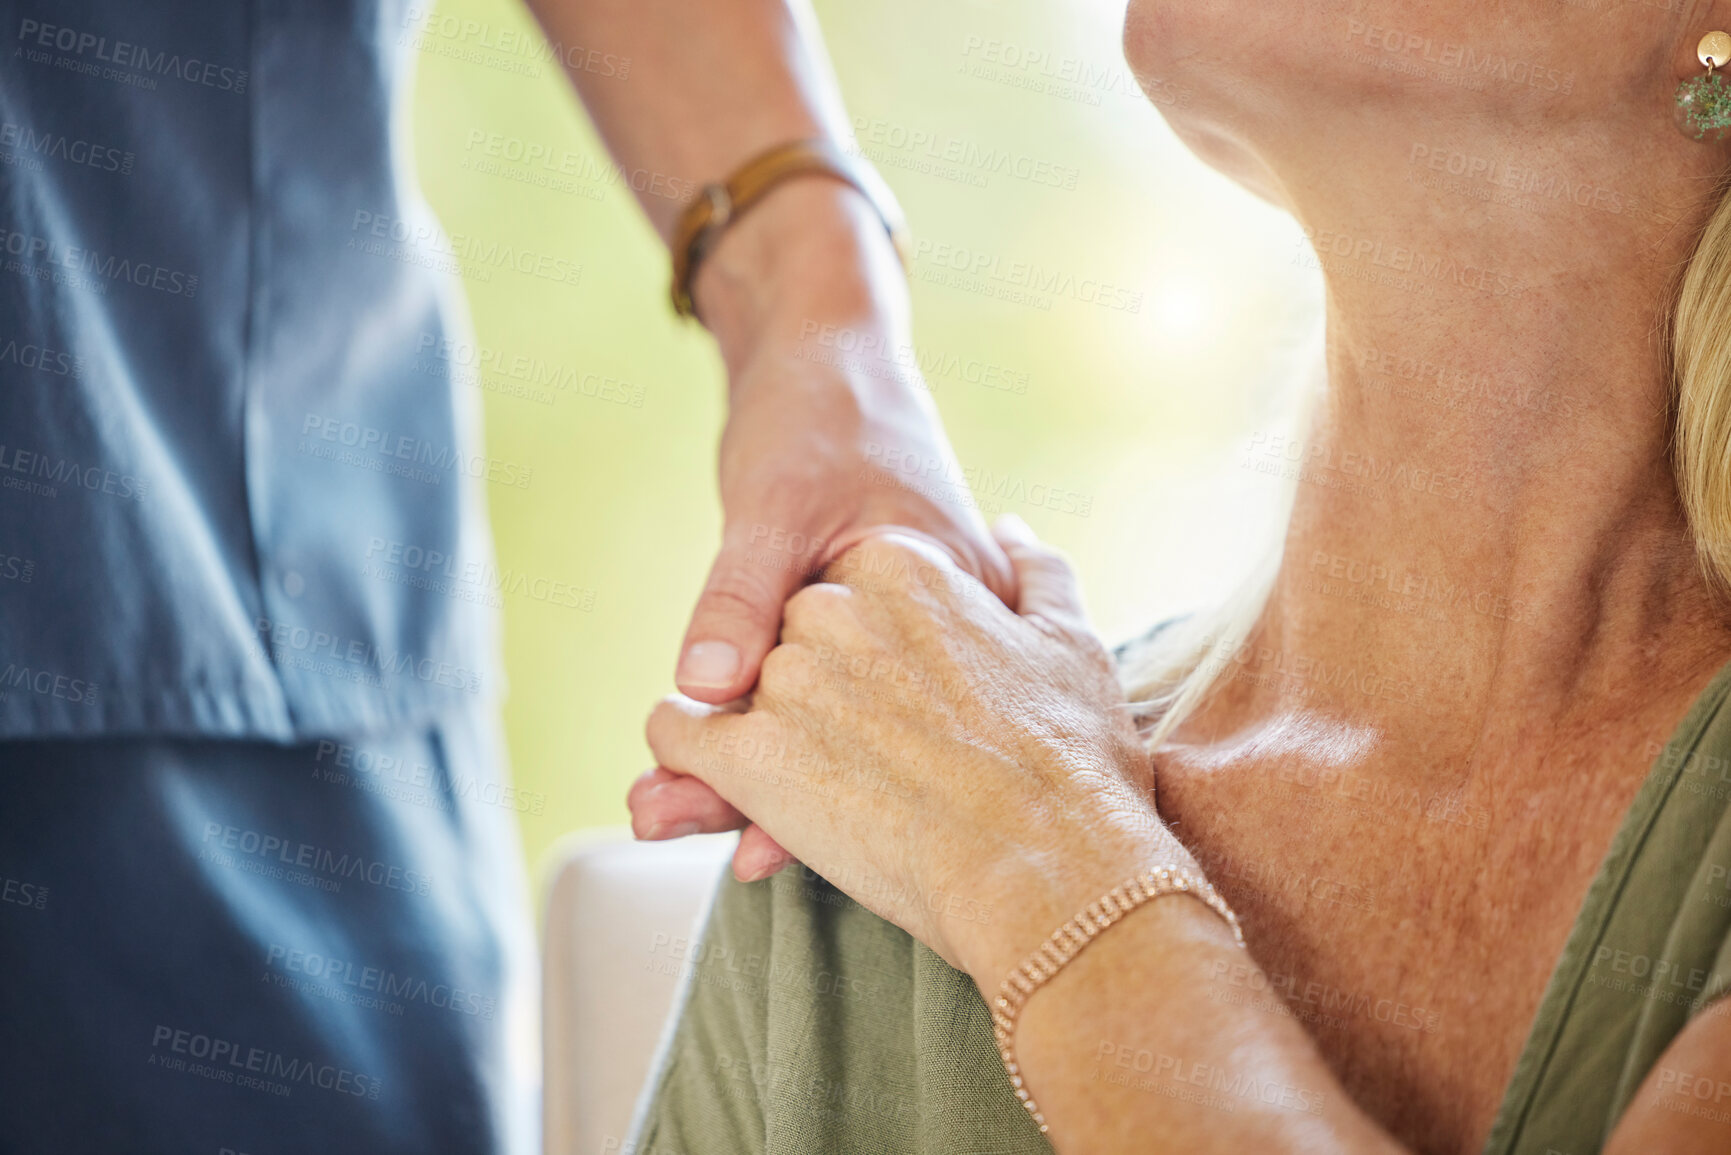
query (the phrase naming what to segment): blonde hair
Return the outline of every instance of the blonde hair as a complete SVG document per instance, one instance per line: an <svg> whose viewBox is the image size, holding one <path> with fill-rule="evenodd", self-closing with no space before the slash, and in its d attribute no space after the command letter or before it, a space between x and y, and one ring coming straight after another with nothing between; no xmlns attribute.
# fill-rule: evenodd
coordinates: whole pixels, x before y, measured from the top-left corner
<svg viewBox="0 0 1731 1155"><path fill-rule="evenodd" d="M1731 584L1731 370L1731 196L1726 195L1731 183L1721 181L1716 191L1719 200L1684 271L1677 295L1670 338L1675 397L1673 464L1677 487L1703 567L1712 581L1722 589Z"/></svg>
<svg viewBox="0 0 1731 1155"><path fill-rule="evenodd" d="M1208 611L1164 625L1152 638L1126 646L1119 653L1119 679L1149 751L1155 749L1182 720L1195 711L1211 688L1235 662L1242 661L1245 644L1269 597L1283 551L1277 548L1227 600Z"/></svg>
<svg viewBox="0 0 1731 1155"><path fill-rule="evenodd" d="M1731 178L1730 174L1713 190L1717 203L1678 282L1668 335L1673 376L1673 470L1680 497L1704 572L1716 587L1731 592ZM1244 645L1264 609L1279 569L1283 542L1277 542L1254 573L1217 606L1168 626L1143 643L1129 645L1120 652L1119 677L1150 749L1155 748L1183 719L1193 713L1225 672L1245 660Z"/></svg>

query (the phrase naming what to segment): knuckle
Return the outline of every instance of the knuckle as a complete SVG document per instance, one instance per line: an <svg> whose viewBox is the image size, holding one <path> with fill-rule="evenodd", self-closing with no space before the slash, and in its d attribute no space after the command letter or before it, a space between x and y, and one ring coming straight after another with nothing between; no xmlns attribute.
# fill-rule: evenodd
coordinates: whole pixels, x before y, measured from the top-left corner
<svg viewBox="0 0 1731 1155"><path fill-rule="evenodd" d="M900 562L909 562L926 559L926 548L912 537L898 533L885 533L871 539L866 545L883 557Z"/></svg>
<svg viewBox="0 0 1731 1155"><path fill-rule="evenodd" d="M899 590L915 586L933 584L937 569L943 562L935 557L935 550L907 536L899 534L882 534L864 540L842 559L839 580L851 587L867 591L888 589Z"/></svg>
<svg viewBox="0 0 1731 1155"><path fill-rule="evenodd" d="M675 705L673 696L663 697L652 709L645 724L645 737L652 752L659 756L671 744L680 715L679 708Z"/></svg>
<svg viewBox="0 0 1731 1155"><path fill-rule="evenodd" d="M816 658L808 648L794 644L783 644L772 649L763 660L760 673L760 687L772 694L811 685L817 670Z"/></svg>
<svg viewBox="0 0 1731 1155"><path fill-rule="evenodd" d="M1067 579L1070 573L1070 568L1066 559L1060 554L1042 547L1022 547L1020 558L1024 569L1050 579Z"/></svg>
<svg viewBox="0 0 1731 1155"><path fill-rule="evenodd" d="M845 586L826 582L806 586L792 595L783 607L784 634L801 635L820 631L845 617L849 610L853 592Z"/></svg>

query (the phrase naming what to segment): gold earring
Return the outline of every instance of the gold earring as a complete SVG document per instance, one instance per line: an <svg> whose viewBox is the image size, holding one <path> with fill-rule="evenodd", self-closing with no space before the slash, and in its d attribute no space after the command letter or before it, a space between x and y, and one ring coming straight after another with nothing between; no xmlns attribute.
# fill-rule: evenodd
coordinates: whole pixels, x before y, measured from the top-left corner
<svg viewBox="0 0 1731 1155"><path fill-rule="evenodd" d="M1698 59L1707 70L1706 75L1686 79L1677 86L1674 101L1675 122L1682 132L1693 139L1722 141L1731 130L1731 86L1718 70L1731 61L1731 34L1714 30L1702 37L1697 46Z"/></svg>

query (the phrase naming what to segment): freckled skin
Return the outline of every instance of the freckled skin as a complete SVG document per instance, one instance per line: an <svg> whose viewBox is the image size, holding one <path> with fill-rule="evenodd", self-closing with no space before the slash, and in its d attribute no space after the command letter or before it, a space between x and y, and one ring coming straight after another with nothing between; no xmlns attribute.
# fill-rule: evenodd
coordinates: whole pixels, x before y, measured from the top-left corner
<svg viewBox="0 0 1731 1155"><path fill-rule="evenodd" d="M832 881L863 871L882 883L857 896L865 906L908 930L960 969L1011 965L985 927L1024 924L1015 942L1047 934L1050 911L1086 902L1100 868L1154 848L1168 858L1185 854L1147 805L1152 786L1148 760L1121 700L1110 660L1075 605L1074 581L1051 554L1047 586L1036 573L1019 615L958 572L938 551L909 537L885 536L858 547L866 565L831 567L835 581L808 586L787 603L781 645L770 653L749 713L713 711L687 699L669 699L651 716L649 739L663 765L694 771L743 812L781 815L817 805L829 815L823 836L803 831L787 848ZM1054 857L1031 870L1024 856L1045 853L998 820L1005 813L1033 814L1064 845L1091 844L1091 853ZM891 847L881 859L842 847ZM1031 907L1020 892L1051 892ZM930 772L932 753L940 751L944 773Z"/></svg>
<svg viewBox="0 0 1731 1155"><path fill-rule="evenodd" d="M1492 22L1475 3L1241 4L1136 0L1126 26L1126 53L1138 75L1189 84L1194 99L1161 112L1209 161L1295 214L1311 236L1329 287L1328 394L1308 449L1315 456L1430 465L1474 492L1470 500L1386 484L1373 496L1300 482L1281 577L1250 645L1338 669L1376 668L1401 686L1399 695L1354 693L1298 676L1231 679L1157 756L1162 816L1205 863L1230 864L1213 881L1241 911L1265 969L1304 982L1387 995L1436 1015L1434 1031L1353 1018L1310 1024L1322 1053L1350 1093L1397 1136L1425 1150L1474 1150L1482 1143L1583 894L1653 755L1731 650L1724 609L1702 583L1665 458L1668 377L1654 340L1673 269L1687 257L1727 151L1687 140L1668 123L1676 82L1699 72L1694 41L1731 17L1724 4L1586 11L1506 4ZM1487 187L1555 174L1603 194L1583 201L1486 203L1463 177L1477 159ZM1464 47L1525 65L1528 83L1464 87ZM1509 277L1425 279L1397 249ZM1522 384L1522 406L1455 386L1479 374ZM1342 582L1342 557L1401 577ZM1308 894L1302 880L1321 877L1344 885ZM1423 77L1368 63L1417 62ZM1362 596L1418 588L1417 601ZM1480 595L1450 605L1451 584ZM1356 734L1345 756L1327 743Z"/></svg>
<svg viewBox="0 0 1731 1155"><path fill-rule="evenodd" d="M1201 903L1161 898L1114 926L1031 1000L1017 1033L1018 1055L1060 1151L1475 1151L1483 1144L1549 975L1592 877L1654 754L1731 651L1731 620L1700 569L1667 461L1670 376L1660 340L1668 295L1729 161L1724 146L1687 139L1670 122L1674 86L1699 71L1693 48L1702 31L1731 24L1731 2L1565 8L1544 3L1133 0L1125 33L1127 60L1176 131L1203 158L1300 220L1328 287L1327 390L1308 438L1281 570L1249 640L1204 704L1149 758L1137 746L1063 564L1021 535L1006 544L1024 593L1016 615L954 583L845 576L796 596L750 709L723 713L677 698L658 708L649 733L662 767L633 789L639 820L694 772L737 809L712 829L750 815L794 854L853 868L842 887L971 974L989 997L1004 972L1082 904L1155 861L1194 863L1240 912L1251 949L1245 956ZM1312 1110L1221 1111L1089 1077L1108 1058L1142 1052L1272 1081ZM1648 1081L1605 1148L1610 1153L1726 1150L1725 1127L1667 1108L1675 1091ZM697 752L720 736L755 735L834 787L819 805L738 753L698 768ZM1678 1037L1660 1063L1731 1082L1731 1015L1703 1015ZM1368 993L1388 1014L1285 1015L1257 990L1302 1011L1316 992ZM919 545L891 539L861 546L878 567L927 557ZM911 767L906 791L871 785L884 766ZM994 910L989 922L955 913L954 895Z"/></svg>

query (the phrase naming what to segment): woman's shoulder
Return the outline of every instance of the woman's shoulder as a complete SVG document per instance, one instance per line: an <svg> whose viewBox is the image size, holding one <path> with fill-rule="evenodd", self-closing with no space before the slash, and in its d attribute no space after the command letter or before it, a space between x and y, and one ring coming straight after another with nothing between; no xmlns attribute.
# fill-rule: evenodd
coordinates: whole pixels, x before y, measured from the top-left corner
<svg viewBox="0 0 1731 1155"><path fill-rule="evenodd" d="M993 1046L989 1014L972 981L901 930L846 896L811 869L796 864L766 882L746 884L723 878L700 942L693 947L678 1021L662 1058L635 1145L624 1149L636 1155L760 1152L781 1155L809 1152L1046 1152L1050 1149L1014 1098Z"/></svg>

